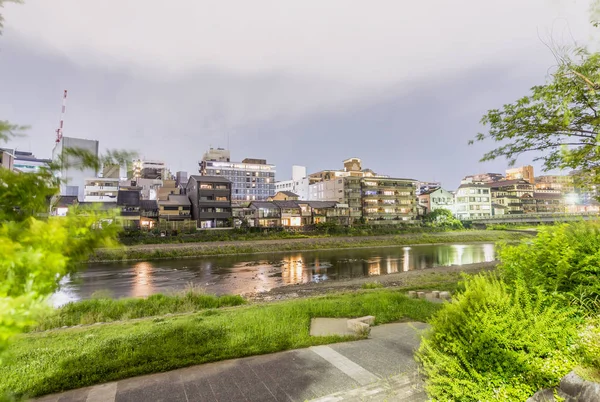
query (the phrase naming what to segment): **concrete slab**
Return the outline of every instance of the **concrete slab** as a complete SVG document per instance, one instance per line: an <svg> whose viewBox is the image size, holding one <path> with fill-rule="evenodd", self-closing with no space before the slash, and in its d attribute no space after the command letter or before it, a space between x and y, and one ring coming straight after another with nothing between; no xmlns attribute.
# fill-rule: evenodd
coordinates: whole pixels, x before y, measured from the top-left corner
<svg viewBox="0 0 600 402"><path fill-rule="evenodd" d="M311 336L326 336L330 335L351 336L356 336L356 332L355 332L347 326L347 322L350 318L311 318L310 333Z"/></svg>

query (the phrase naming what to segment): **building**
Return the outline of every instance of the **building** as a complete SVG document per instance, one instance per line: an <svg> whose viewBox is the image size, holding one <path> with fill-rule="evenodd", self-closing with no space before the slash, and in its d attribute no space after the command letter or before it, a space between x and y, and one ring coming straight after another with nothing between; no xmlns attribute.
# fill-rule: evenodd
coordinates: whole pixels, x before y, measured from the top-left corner
<svg viewBox="0 0 600 402"><path fill-rule="evenodd" d="M224 177L214 176L205 176L193 175L189 177L186 192L191 202L191 206L192 218L197 221L198 228L210 228L227 227L231 226L232 216L232 183Z"/></svg>
<svg viewBox="0 0 600 402"><path fill-rule="evenodd" d="M119 187L119 178L87 178L84 182L84 187L83 202L117 202Z"/></svg>
<svg viewBox="0 0 600 402"><path fill-rule="evenodd" d="M429 213L438 209L446 209L450 211L454 214L454 194L441 188L435 188L418 195L418 203L425 208L425 214Z"/></svg>
<svg viewBox="0 0 600 402"><path fill-rule="evenodd" d="M146 200L140 199L140 228L150 230L148 229L153 229L158 221L159 215L159 209L157 200Z"/></svg>
<svg viewBox="0 0 600 402"><path fill-rule="evenodd" d="M468 182L460 185L456 193L455 200L455 214L458 219L463 220L469 220L475 218L479 218L490 217L492 214L492 206L490 190L488 185L481 183L469 183Z"/></svg>
<svg viewBox="0 0 600 402"><path fill-rule="evenodd" d="M294 201L298 201L300 197L296 194L292 192L288 191L279 191L273 196L268 198L268 201L289 201L287 200Z"/></svg>
<svg viewBox="0 0 600 402"><path fill-rule="evenodd" d="M158 217L160 222L190 221L192 218L191 208L192 204L186 195L172 194L168 194L165 199L157 201L158 205Z"/></svg>
<svg viewBox="0 0 600 402"><path fill-rule="evenodd" d="M280 181L275 183L275 191L289 191L293 193L297 194L300 200L309 200L309 188L310 180L306 172L306 167L302 166L292 166L292 176L291 180L284 181Z"/></svg>
<svg viewBox="0 0 600 402"><path fill-rule="evenodd" d="M441 187L441 183L439 182L418 182L416 191L417 195L418 196L424 193Z"/></svg>
<svg viewBox="0 0 600 402"><path fill-rule="evenodd" d="M535 183L534 171L533 166L529 165L520 167L508 169L506 171L506 180L525 180L531 184Z"/></svg>
<svg viewBox="0 0 600 402"><path fill-rule="evenodd" d="M62 164L58 175L62 181L60 187L60 195L77 196L79 201L82 202L84 198L84 191L86 179L93 177L97 177L98 173L95 169L88 167L83 167L82 160L80 157L70 155L65 151L68 149L78 149L89 152L92 157L98 158L99 142L95 140L91 140L67 137L63 137L54 147L52 157L53 161Z"/></svg>
<svg viewBox="0 0 600 402"><path fill-rule="evenodd" d="M504 179L503 175L499 173L481 173L474 175L467 176L462 180L466 182L477 183L493 183Z"/></svg>
<svg viewBox="0 0 600 402"><path fill-rule="evenodd" d="M141 160L139 159L133 162L133 174L134 178L138 178L156 180L171 179L170 175L166 166L164 162L156 160Z"/></svg>
<svg viewBox="0 0 600 402"><path fill-rule="evenodd" d="M203 160L199 164L199 170L201 175L206 176L218 176L227 179L231 184L231 199L234 201L244 201L265 200L269 197L275 194L275 175L276 171L274 165L267 164L266 160L246 158L240 162L230 162L229 151L220 148L216 149L211 148L208 152L204 154Z"/></svg>
<svg viewBox="0 0 600 402"><path fill-rule="evenodd" d="M181 195L181 190L176 184L176 180L162 180L162 185L158 189L157 194L157 198L159 201L164 200L168 200L169 195Z"/></svg>
<svg viewBox="0 0 600 402"><path fill-rule="evenodd" d="M4 149L0 148L0 168L4 168L12 171L14 168L14 155L12 150Z"/></svg>
<svg viewBox="0 0 600 402"><path fill-rule="evenodd" d="M564 194L574 193L575 189L573 176L565 175L546 175L542 176L535 177L535 191L546 190L558 190Z"/></svg>
<svg viewBox="0 0 600 402"><path fill-rule="evenodd" d="M488 185L491 191L492 203L507 207L504 211L505 214L511 214L536 213L536 204L533 197L534 193L534 185L527 181L520 179L515 180L505 180L492 183Z"/></svg>
<svg viewBox="0 0 600 402"><path fill-rule="evenodd" d="M533 197L535 201L537 213L566 213L565 204L563 195L559 192L555 193L543 192L534 192Z"/></svg>
<svg viewBox="0 0 600 402"><path fill-rule="evenodd" d="M365 177L361 179L361 190L363 206L362 215L365 222L372 224L409 223L413 223L416 219L416 207L417 203L416 190L417 181L410 179L379 177Z"/></svg>
<svg viewBox="0 0 600 402"><path fill-rule="evenodd" d="M176 172L176 179L175 179L177 188L178 186L183 192L187 186L188 178L188 173L185 171L180 171Z"/></svg>
<svg viewBox="0 0 600 402"><path fill-rule="evenodd" d="M117 196L117 206L120 210L121 219L124 227L135 228L140 228L141 211L140 207L141 207L140 190L120 189Z"/></svg>

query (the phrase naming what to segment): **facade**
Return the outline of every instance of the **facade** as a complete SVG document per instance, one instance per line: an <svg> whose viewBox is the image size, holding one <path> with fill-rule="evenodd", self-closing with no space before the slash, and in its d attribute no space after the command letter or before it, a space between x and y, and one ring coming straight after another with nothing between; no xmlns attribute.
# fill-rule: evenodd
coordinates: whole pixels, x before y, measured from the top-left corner
<svg viewBox="0 0 600 402"><path fill-rule="evenodd" d="M492 206L490 190L488 185L481 183L462 183L459 187L456 193L455 202L455 213L457 218L461 220L468 220L474 218L490 217L492 213Z"/></svg>
<svg viewBox="0 0 600 402"><path fill-rule="evenodd" d="M531 184L535 183L534 171L533 166L529 165L520 167L508 169L506 171L506 180L525 180Z"/></svg>
<svg viewBox="0 0 600 402"><path fill-rule="evenodd" d="M176 179L175 179L177 187L183 190L186 188L188 180L188 173L185 171L180 171L176 172Z"/></svg>
<svg viewBox="0 0 600 402"><path fill-rule="evenodd" d="M466 182L477 183L493 183L504 179L503 175L499 173L481 173L474 175L467 176L462 180Z"/></svg>
<svg viewBox="0 0 600 402"><path fill-rule="evenodd" d="M306 171L306 167L300 166L292 166L292 179L285 181L280 181L275 183L275 191L289 191L293 193L297 194L300 200L309 200L309 184L310 180L307 176Z"/></svg>
<svg viewBox="0 0 600 402"><path fill-rule="evenodd" d="M410 179L379 177L366 177L361 179L361 189L363 208L362 212L364 221L371 224L388 224L398 222L413 223L416 218L416 207L417 203L416 190L417 181Z"/></svg>
<svg viewBox="0 0 600 402"><path fill-rule="evenodd" d="M139 159L133 162L133 172L134 178L138 178L156 180L170 179L169 173L164 162L156 160L141 160Z"/></svg>
<svg viewBox="0 0 600 402"><path fill-rule="evenodd" d="M535 187L536 191L545 190L559 190L564 194L573 193L575 189L573 176L565 175L546 175L542 176L535 177Z"/></svg>
<svg viewBox="0 0 600 402"><path fill-rule="evenodd" d="M83 202L117 202L119 187L119 178L87 178L84 183L84 189Z"/></svg>
<svg viewBox="0 0 600 402"><path fill-rule="evenodd" d="M534 185L527 181L520 179L518 180L505 180L496 182L489 184L492 198L492 203L504 206L506 207L505 214L511 214L536 213L536 205L533 197L534 193Z"/></svg>
<svg viewBox="0 0 600 402"><path fill-rule="evenodd" d="M429 213L437 209L446 209L450 211L454 214L454 195L450 192L445 190L440 187L425 192L418 196L418 200L419 204L425 208L425 214Z"/></svg>
<svg viewBox="0 0 600 402"><path fill-rule="evenodd" d="M162 186L159 187L157 191L157 198L160 202L160 200L167 200L170 195L181 195L181 190L176 184L175 180L162 180Z"/></svg>
<svg viewBox="0 0 600 402"><path fill-rule="evenodd" d="M125 189L118 191L117 200L117 206L120 210L121 218L125 227L135 228L139 228L141 215L140 206L140 190L133 190Z"/></svg>
<svg viewBox="0 0 600 402"><path fill-rule="evenodd" d="M191 206L192 218L197 221L198 228L208 228L227 227L231 226L232 216L232 183L224 177L214 176L205 176L193 175L189 177L186 192L191 202Z"/></svg>
<svg viewBox="0 0 600 402"><path fill-rule="evenodd" d="M98 157L99 142L95 140L91 140L67 137L63 137L55 146L53 150L52 159L57 162L62 161L63 165L59 172L62 182L60 186L60 195L77 196L79 201L83 203L84 197L85 179L92 177L97 177L98 172L95 169L89 168L80 169L81 159L71 155L67 155L65 149L81 149L87 151L94 157Z"/></svg>
<svg viewBox="0 0 600 402"><path fill-rule="evenodd" d="M0 149L0 168L4 168L9 170L13 170L14 168L14 156L12 150L4 149Z"/></svg>
<svg viewBox="0 0 600 402"><path fill-rule="evenodd" d="M291 201L295 201L299 200L299 196L296 194L292 192L288 191L279 191L273 196L268 198L268 201L286 201L290 200Z"/></svg>
<svg viewBox="0 0 600 402"><path fill-rule="evenodd" d="M560 192L553 193L545 192L535 192L533 195L533 199L535 200L537 213L566 213L564 198Z"/></svg>
<svg viewBox="0 0 600 402"><path fill-rule="evenodd" d="M439 182L418 182L417 185L417 189L416 191L418 196L424 193L441 187L441 183Z"/></svg>
<svg viewBox="0 0 600 402"><path fill-rule="evenodd" d="M192 219L191 208L191 203L186 195L170 194L163 200L158 200L158 214L159 222L182 221L189 221Z"/></svg>
<svg viewBox="0 0 600 402"><path fill-rule="evenodd" d="M269 197L275 194L275 166L269 164L263 159L253 159L247 158L239 162L231 162L229 156L229 151L222 149L212 149L205 154L203 160L199 163L200 169L200 174L204 176L218 176L227 179L231 184L231 199L234 201L244 201L265 200Z"/></svg>
<svg viewBox="0 0 600 402"><path fill-rule="evenodd" d="M154 200L146 200L140 199L140 228L145 229L153 229L158 221L159 213L158 201Z"/></svg>

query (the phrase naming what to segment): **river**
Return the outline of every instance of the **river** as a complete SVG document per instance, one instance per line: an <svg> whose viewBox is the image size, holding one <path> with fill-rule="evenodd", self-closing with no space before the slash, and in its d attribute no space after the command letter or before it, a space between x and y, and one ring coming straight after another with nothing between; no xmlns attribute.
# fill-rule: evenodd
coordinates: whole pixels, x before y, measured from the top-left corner
<svg viewBox="0 0 600 402"><path fill-rule="evenodd" d="M268 291L273 288L298 283L317 282L349 278L382 275L405 271L425 269L433 267L470 264L493 261L495 257L494 244L450 244L446 245L429 245L311 251L208 257L189 259L118 263L90 264L85 270L71 278L65 278L59 291L51 298L54 305L59 306L68 302L91 298L98 291L116 298L125 297L143 297L158 293L167 293L179 291L191 286L203 289L208 293L219 294L240 294L246 292Z"/></svg>

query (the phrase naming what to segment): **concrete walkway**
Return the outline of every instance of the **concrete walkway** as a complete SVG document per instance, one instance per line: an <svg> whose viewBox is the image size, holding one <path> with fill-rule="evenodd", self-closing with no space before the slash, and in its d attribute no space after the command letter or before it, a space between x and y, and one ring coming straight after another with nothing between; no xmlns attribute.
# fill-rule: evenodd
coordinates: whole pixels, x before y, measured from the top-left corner
<svg viewBox="0 0 600 402"><path fill-rule="evenodd" d="M351 401L423 401L427 399L416 371L416 363L413 356L419 342L419 332L428 326L422 323L397 323L373 327L369 339L328 345L200 365L158 374L147 375L43 397L37 400L47 402L61 402L74 401L91 402L194 401L299 401L316 400L322 402Z"/></svg>

